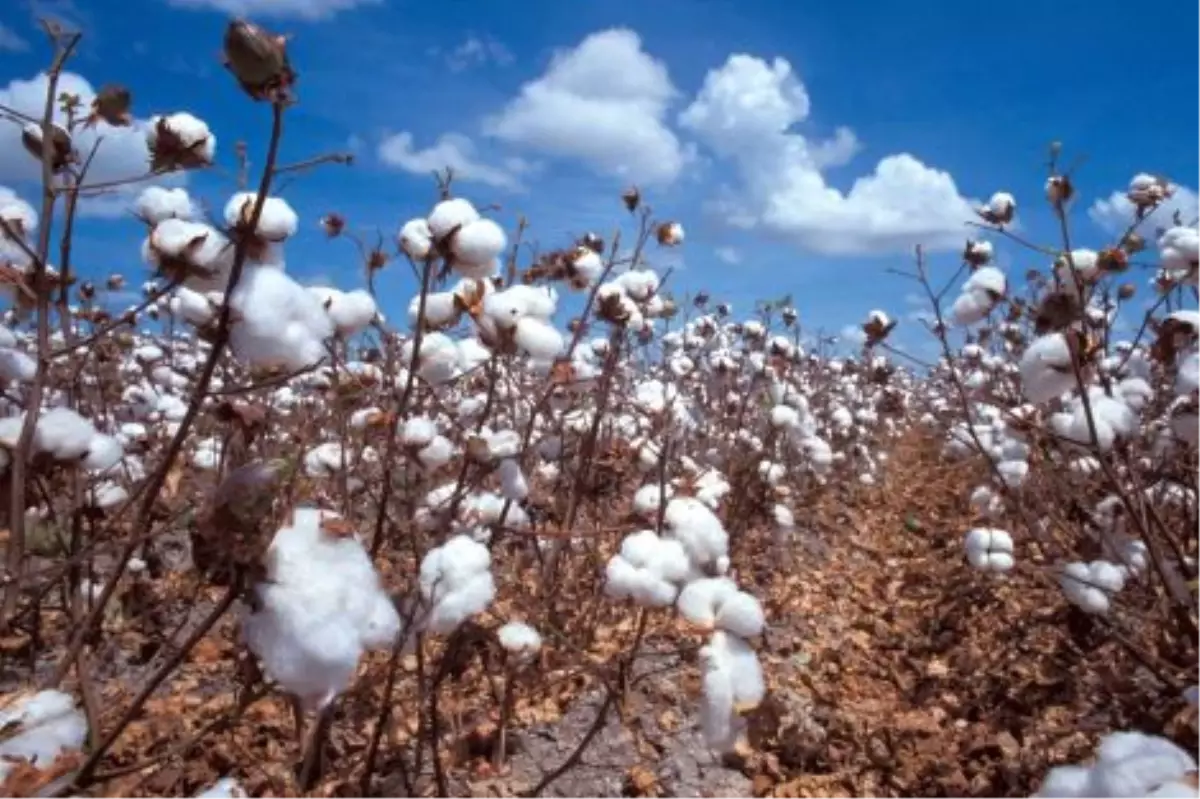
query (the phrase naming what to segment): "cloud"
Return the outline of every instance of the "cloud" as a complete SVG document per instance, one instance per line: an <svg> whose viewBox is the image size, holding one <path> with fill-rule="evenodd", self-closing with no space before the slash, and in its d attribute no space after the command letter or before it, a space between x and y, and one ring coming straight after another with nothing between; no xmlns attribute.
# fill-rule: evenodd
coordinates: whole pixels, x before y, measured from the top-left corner
<svg viewBox="0 0 1200 799"><path fill-rule="evenodd" d="M359 6L379 4L382 0L166 0L169 4L180 8L218 11L234 15L251 15L259 17L292 18L307 20L319 20L329 18L340 12L354 9Z"/></svg>
<svg viewBox="0 0 1200 799"><path fill-rule="evenodd" d="M432 145L423 149L415 149L413 135L406 131L387 136L378 147L379 158L386 164L411 173L429 176L434 172L450 168L456 181L475 182L511 191L524 191L519 176L532 170L528 163L518 158L505 159L502 166L490 166L478 160L474 144L468 137L455 133L442 134Z"/></svg>
<svg viewBox="0 0 1200 799"><path fill-rule="evenodd" d="M1098 198L1088 210L1089 217L1101 228L1114 235L1121 235L1133 224L1136 214L1135 207L1122 189L1111 193L1108 198ZM1170 226L1173 215L1178 212L1184 225L1193 223L1200 212L1200 198L1195 190L1187 187L1179 186L1171 198L1162 203L1147 219L1142 230L1151 231L1158 227Z"/></svg>
<svg viewBox="0 0 1200 799"><path fill-rule="evenodd" d="M730 265L739 265L742 261L742 256L734 247L717 247L714 253L718 260Z"/></svg>
<svg viewBox="0 0 1200 799"><path fill-rule="evenodd" d="M831 140L815 141L791 129L808 118L811 106L807 91L786 60L777 57L771 63L756 57L735 53L719 68L710 70L696 99L678 116L680 125L693 134L718 157L733 164L739 185L723 187L715 207L734 226L759 229L787 239L806 249L827 254L865 254L902 251L919 242L932 249L961 247L964 221L975 218L970 201L960 195L953 179L947 172L929 168L908 152L882 157L871 173L858 178L845 193L828 184L822 171L849 163L860 148L857 139L849 128L838 128Z"/></svg>
<svg viewBox="0 0 1200 799"><path fill-rule="evenodd" d="M490 63L503 66L513 63L514 56L502 43L488 36L480 37L470 33L465 40L446 55L445 59L448 67L454 72L460 72L476 66L482 66Z"/></svg>
<svg viewBox="0 0 1200 799"><path fill-rule="evenodd" d="M30 46L22 37L10 28L0 22L0 52L23 52L28 50Z"/></svg>
<svg viewBox="0 0 1200 799"><path fill-rule="evenodd" d="M841 328L838 334L839 343L846 344L857 347L863 345L866 340L866 334L859 325L847 324Z"/></svg>
<svg viewBox="0 0 1200 799"><path fill-rule="evenodd" d="M664 64L643 51L639 35L628 29L611 29L589 35L575 48L556 52L544 74L524 86L502 111L484 121L484 132L508 143L550 156L580 160L598 174L646 184L667 184L679 175L689 154L665 121L669 105L677 95Z"/></svg>
<svg viewBox="0 0 1200 799"><path fill-rule="evenodd" d="M84 183L91 184L136 178L148 173L149 155L145 139L145 120L136 120L130 127L112 127L102 122L87 130L76 130L72 142L81 158L86 157L99 138L101 140ZM21 142L21 126L0 118L0 184L41 182L41 164L25 150ZM79 206L80 216L119 217L128 210L131 199L150 183L178 185L187 180L182 174L176 174L121 187L103 195L82 201ZM48 81L43 73L30 80L14 80L0 91L0 104L39 120L43 114ZM77 95L86 109L96 94L90 83L77 73L65 72L60 75L57 91ZM62 125L65 115L56 108L55 119Z"/></svg>

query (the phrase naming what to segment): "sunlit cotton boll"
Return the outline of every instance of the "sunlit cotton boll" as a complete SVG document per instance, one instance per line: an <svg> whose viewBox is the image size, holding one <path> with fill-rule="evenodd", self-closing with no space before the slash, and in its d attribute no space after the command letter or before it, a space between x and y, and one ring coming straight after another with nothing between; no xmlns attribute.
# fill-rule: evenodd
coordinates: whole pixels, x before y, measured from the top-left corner
<svg viewBox="0 0 1200 799"><path fill-rule="evenodd" d="M976 569L1001 573L1011 570L1014 565L1014 549L1011 537L1006 531L992 528L974 528L967 533L964 542L968 561Z"/></svg>
<svg viewBox="0 0 1200 799"><path fill-rule="evenodd" d="M407 221L401 228L397 237L401 250L414 261L421 261L428 257L432 249L432 235L427 221L421 217Z"/></svg>
<svg viewBox="0 0 1200 799"><path fill-rule="evenodd" d="M438 202L431 211L427 219L428 227L433 241L439 242L457 230L461 230L471 223L480 219L479 213L469 201L463 198L454 198Z"/></svg>
<svg viewBox="0 0 1200 799"><path fill-rule="evenodd" d="M39 770L49 769L61 754L81 750L88 731L85 714L76 708L74 699L68 694L55 690L46 690L15 698L0 708L0 728L6 732L0 739L0 782L4 781L20 760L30 762Z"/></svg>
<svg viewBox="0 0 1200 799"><path fill-rule="evenodd" d="M392 600L382 588L369 556L356 536L344 533L343 522L335 513L311 508L293 510L291 523L277 532L266 555L268 579L255 587L260 607L243 618L243 631L249 648L260 658L267 673L309 708L322 707L347 687L354 676L362 652L390 645L401 632L401 621Z"/></svg>
<svg viewBox="0 0 1200 799"><path fill-rule="evenodd" d="M298 217L286 200L278 197L268 197L264 200L254 235L271 242L280 242L295 234L298 228ZM248 223L258 198L255 192L237 192L229 199L224 210L224 218L227 225L232 228Z"/></svg>
<svg viewBox="0 0 1200 799"><path fill-rule="evenodd" d="M166 188L158 186L149 186L139 194L134 207L135 214L150 225L156 225L167 219L173 218L192 221L196 215L195 205L186 190L182 188Z"/></svg>
<svg viewBox="0 0 1200 799"><path fill-rule="evenodd" d="M242 277L230 300L230 305L239 316L230 333L231 348L238 358L252 365L261 367L280 366L296 370L312 366L322 361L327 354L324 342L335 334L334 324L318 299L279 269L251 268Z"/></svg>
<svg viewBox="0 0 1200 799"><path fill-rule="evenodd" d="M439 634L450 633L470 617L485 610L495 596L495 584L490 569L490 554L485 546L464 535L459 535L427 553L421 564L419 578L421 595L430 609L424 625L427 631Z"/></svg>

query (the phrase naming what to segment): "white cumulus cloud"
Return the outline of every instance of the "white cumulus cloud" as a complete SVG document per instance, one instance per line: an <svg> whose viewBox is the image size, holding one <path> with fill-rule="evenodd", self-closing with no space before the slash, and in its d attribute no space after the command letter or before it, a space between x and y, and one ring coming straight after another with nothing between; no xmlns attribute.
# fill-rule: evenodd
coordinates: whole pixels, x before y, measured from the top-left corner
<svg viewBox="0 0 1200 799"><path fill-rule="evenodd" d="M145 139L145 120L136 120L132 126L113 127L101 122L89 129L77 129L73 136L73 144L81 159L86 158L97 141L102 138L85 179L85 186L146 176L149 168L149 154ZM0 184L15 184L41 180L41 164L25 150L21 143L21 125L0 118ZM44 111L48 81L44 73L30 80L15 79L0 91L0 104L39 121ZM79 213L85 216L119 216L128 210L130 200L150 182L141 182L80 202ZM76 73L62 72L56 92L78 95L86 111L95 95L93 87L86 79ZM152 183L178 185L186 179L179 174L156 178ZM65 125L65 115L56 107L55 121Z"/></svg>
<svg viewBox="0 0 1200 799"><path fill-rule="evenodd" d="M430 176L435 172L450 168L456 181L475 182L512 191L523 190L519 176L532 168L520 158L507 158L501 166L493 166L483 163L478 157L475 145L468 137L455 133L445 133L431 145L423 149L416 148L412 133L400 132L387 137L379 144L378 157L386 164L411 173Z"/></svg>
<svg viewBox="0 0 1200 799"><path fill-rule="evenodd" d="M757 228L792 241L806 249L829 254L864 254L905 250L919 242L934 250L962 247L965 221L975 218L970 200L960 195L951 174L927 166L909 153L884 156L870 173L857 179L845 193L828 184L822 171L849 163L860 147L851 129L838 127L832 139L817 142L791 129L808 118L811 105L807 91L786 60L778 57L771 62L750 55L734 54L718 69L710 70L696 99L679 115L679 123L720 158L734 165L738 184L723 188L719 205L728 222L739 227Z"/></svg>
<svg viewBox="0 0 1200 799"><path fill-rule="evenodd" d="M718 260L730 265L736 265L742 263L742 257L739 251L733 247L723 246L715 249L714 253Z"/></svg>
<svg viewBox="0 0 1200 799"><path fill-rule="evenodd" d="M378 4L382 0L168 0L169 4L181 8L214 10L233 15L241 15L261 17L294 18L309 20L319 20L328 18L342 11L350 10L359 6Z"/></svg>
<svg viewBox="0 0 1200 799"><path fill-rule="evenodd" d="M671 102L678 95L664 64L643 51L639 36L629 29L611 29L589 35L575 48L557 52L543 75L528 83L500 112L484 121L484 132L513 145L550 156L582 161L597 173L643 184L668 183L677 177L687 161L687 151L665 121Z"/></svg>

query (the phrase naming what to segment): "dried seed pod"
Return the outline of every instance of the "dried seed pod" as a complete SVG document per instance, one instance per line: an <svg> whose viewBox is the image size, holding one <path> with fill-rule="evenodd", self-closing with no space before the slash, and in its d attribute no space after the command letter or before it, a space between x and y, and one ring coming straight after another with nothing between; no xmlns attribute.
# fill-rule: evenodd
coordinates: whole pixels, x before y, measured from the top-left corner
<svg viewBox="0 0 1200 799"><path fill-rule="evenodd" d="M224 50L225 64L249 96L256 100L283 102L290 99L290 88L296 80L296 76L289 63L286 50L286 37L271 33L250 21L234 19L228 24L224 40Z"/></svg>
<svg viewBox="0 0 1200 799"><path fill-rule="evenodd" d="M115 84L104 85L92 101L91 112L86 122L86 126L92 126L101 120L115 127L129 126L134 119L131 112L132 98L131 92L123 86Z"/></svg>

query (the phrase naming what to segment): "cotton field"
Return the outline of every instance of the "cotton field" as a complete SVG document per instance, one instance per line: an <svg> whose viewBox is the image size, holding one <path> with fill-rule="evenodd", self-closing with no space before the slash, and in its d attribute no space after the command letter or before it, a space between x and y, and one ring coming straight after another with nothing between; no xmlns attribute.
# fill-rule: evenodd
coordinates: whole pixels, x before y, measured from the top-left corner
<svg viewBox="0 0 1200 799"><path fill-rule="evenodd" d="M283 125L301 88L282 37L237 20L224 38L227 67L271 133L240 191L208 197L158 179L231 161L225 135L185 110L162 109L143 124L148 171L131 177L130 225L143 228L142 251L105 255L122 270L97 275L93 259L69 246L76 202L90 192L81 131L131 126L132 94L112 87L37 120L0 108L44 173L45 197L0 189L0 265L9 309L0 328L0 549L0 793L7 795L688 795L840 795L1197 796L1197 416L1200 411L1199 239L1194 221L1155 217L1174 184L1139 173L1127 189L1139 220L1120 240L1082 249L1065 235L1027 276L997 265L996 245L1021 246L1020 217L1034 213L1069 224L1074 184L1053 165L1042 198L997 191L979 210L955 274L934 276L920 249L898 271L928 298L928 322L901 320L901 308L861 308L862 348L831 350L810 338L802 301L735 308L655 264L687 243L686 227L634 188L610 199L613 219L632 233L589 232L563 247L532 251L448 171L375 247L338 214L304 219L278 190L288 151ZM338 287L304 285L288 268L289 238L319 224L338 256L362 261ZM920 324L937 340L940 356L924 359L894 343L898 326ZM1136 315L1137 335L1116 334L1120 314ZM399 297L377 288L385 272L407 290ZM126 308L105 300L120 289L141 295Z"/></svg>

